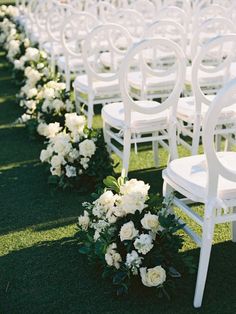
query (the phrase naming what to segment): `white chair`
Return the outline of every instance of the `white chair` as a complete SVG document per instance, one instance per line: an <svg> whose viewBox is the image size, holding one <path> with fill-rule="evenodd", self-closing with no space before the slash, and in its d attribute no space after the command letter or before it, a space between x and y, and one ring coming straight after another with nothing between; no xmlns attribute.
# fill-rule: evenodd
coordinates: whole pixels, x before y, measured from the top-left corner
<svg viewBox="0 0 236 314"><path fill-rule="evenodd" d="M176 6L168 6L164 7L158 12L156 16L156 20L163 20L161 19L167 20L171 20L179 24L184 28L186 33L188 33L189 25L189 17L186 12L182 9Z"/></svg>
<svg viewBox="0 0 236 314"><path fill-rule="evenodd" d="M194 33L201 24L205 21L211 18L222 17L227 17L227 11L225 7L215 4L213 4L208 5L200 6L198 10L197 9L193 17L192 33Z"/></svg>
<svg viewBox="0 0 236 314"><path fill-rule="evenodd" d="M201 307L206 280L213 238L215 224L229 222L233 222L232 235L233 242L236 242L236 215L235 211L236 203L236 152L216 152L214 141L215 133L222 111L227 110L227 106L231 106L236 103L236 80L234 79L225 86L218 94L210 106L204 120L203 129L203 142L205 155L197 155L173 160L163 172L164 185L163 192L165 197L170 197L170 194L176 191L182 195L181 197L174 194L173 205L179 208L185 214L202 228L201 238L189 226L185 225L184 229L201 248L194 301L194 307ZM203 217L196 213L191 206L192 203L202 203L204 210ZM231 132L235 134L236 130L235 125ZM225 279L222 276L218 281Z"/></svg>
<svg viewBox="0 0 236 314"><path fill-rule="evenodd" d="M76 107L78 112L84 111L82 112L88 116L88 127L92 126L94 111L94 106L100 104L104 105L110 102L121 100L118 78L118 71L121 58L125 56L127 49L132 45L132 37L126 29L120 25L109 23L98 26L91 31L87 36L83 44L82 55L83 53L83 63L85 70L85 74L77 76L73 84L75 93ZM105 69L101 61L100 57L105 52L109 53L110 59L110 69ZM120 46L120 37L125 43L125 48Z"/></svg>
<svg viewBox="0 0 236 314"><path fill-rule="evenodd" d="M117 154L123 160L123 169L128 173L131 145L135 145L145 142L153 142L154 157L156 166L158 163L158 146L159 144L168 149L171 159L177 157L177 150L175 149L176 133L176 107L182 90L185 73L185 59L184 54L179 46L175 43L169 40L162 38L145 39L132 47L121 64L119 75L119 79L122 98L122 102L115 103L111 103L103 107L102 112L104 136L109 149ZM132 70L133 62L136 63L138 58L142 70L143 80L147 75L154 77L163 75L163 71L155 70L150 63L150 59L145 60L146 50L155 50L160 47L164 47L175 54L176 58L175 62L171 70L175 73L176 78L175 85L167 98L164 102L160 103L156 101L150 101L143 99L140 101L134 101L130 95L129 90L130 90L129 83L130 67ZM115 143L121 145L123 149L119 149ZM155 64L155 56L152 63Z"/></svg>
<svg viewBox="0 0 236 314"><path fill-rule="evenodd" d="M205 44L195 59L192 68L192 77L193 97L184 97L180 99L178 104L177 115L179 123L178 126L179 132L182 136L179 137L179 142L188 149L194 155L198 153L199 145L201 136L202 122L210 104L216 93L225 83L231 79L230 68L235 57L236 34L231 34L217 37ZM236 122L236 106L232 107L228 107L221 115L218 125L218 133L227 136L228 129L227 125ZM203 62L209 52L213 51L215 52L215 58L218 52L218 64L210 65L204 64ZM204 86L211 85L211 79L209 82L209 74L211 74L214 78L215 87L214 94L210 95L205 93ZM205 75L206 79L203 87L203 79ZM185 137L187 136L192 142L190 143ZM218 79L218 86L216 86L216 82ZM231 45L231 49L229 49L229 45Z"/></svg>
<svg viewBox="0 0 236 314"><path fill-rule="evenodd" d="M43 44L43 48L47 53L50 58L51 67L53 74L55 71L55 59L59 57L63 54L63 47L61 41L61 31L62 25L64 25L66 18L72 14L72 7L66 4L62 4L57 2L59 1L54 1L52 6L48 13L46 23L46 29L48 36L49 41Z"/></svg>
<svg viewBox="0 0 236 314"><path fill-rule="evenodd" d="M99 1L97 4L90 7L89 7L87 12L91 13L93 15L102 23L114 22L112 19L113 14L116 12L117 8L109 2L105 1Z"/></svg>
<svg viewBox="0 0 236 314"><path fill-rule="evenodd" d="M201 49L203 45L211 39L218 36L233 33L235 33L235 26L232 21L223 17L215 17L217 18L212 18L205 21L197 28L192 37L190 48L189 56L188 56L192 63ZM213 94L219 87L219 81L218 77L214 77L214 73L208 73L208 76L206 73L202 73L203 78L198 78L201 80L200 85L204 90L205 94ZM184 93L186 97L192 95L192 67L191 65L187 67L186 76L185 89ZM215 55L215 51L211 51L211 54L208 53L205 57L204 64L213 64L218 62L217 55ZM229 49L232 47L230 45Z"/></svg>
<svg viewBox="0 0 236 314"><path fill-rule="evenodd" d="M137 0L133 2L132 2L129 7L141 13L146 22L146 23L150 23L154 21L156 13L156 7L154 3L148 0Z"/></svg>
<svg viewBox="0 0 236 314"><path fill-rule="evenodd" d="M164 100L170 94L173 89L175 85L175 73L171 72L172 71L168 72L168 68L171 67L176 58L175 54L172 50L163 48L165 49L156 49L156 51L147 51L147 55L145 55L146 60L150 59L152 63L155 57L155 66L159 68L164 70L162 75L154 77L147 77L145 81L143 80L142 75L137 69L130 73L129 78L130 92L133 98L140 100L147 99L151 100L156 99L160 99ZM173 41L179 45L184 53L186 49L186 34L184 28L179 24L171 20L158 20L147 27L144 34L144 38L149 38L160 37L169 39Z"/></svg>
<svg viewBox="0 0 236 314"><path fill-rule="evenodd" d="M87 12L74 11L70 16L66 18L61 26L60 37L60 42L62 46L63 54L56 59L56 63L58 68L60 72L65 74L66 84L67 91L71 89L71 76L80 74L84 72L84 63L82 59L82 49L83 43L92 29L98 25L98 21L95 16Z"/></svg>
<svg viewBox="0 0 236 314"><path fill-rule="evenodd" d="M174 21L170 19L162 19L156 21L150 25L146 28L144 34L144 38L157 37L161 37L169 39L173 41L179 45L182 49L184 53L186 53L187 43L187 34L183 26ZM171 56L167 55L163 56L163 66L168 64L172 60Z"/></svg>
<svg viewBox="0 0 236 314"><path fill-rule="evenodd" d="M132 37L133 41L134 42L138 42L144 36L144 32L146 28L146 24L143 17L141 13L132 9L128 9L120 8L112 17L113 23L118 24L122 26L127 29ZM111 59L110 52L105 52L100 55L100 59L102 63L107 69L111 68ZM127 43L126 39L121 37L120 38L118 43L117 41L117 46L120 46L121 49L126 49L126 51L128 47L126 47ZM123 55L117 55L115 56L119 59L115 62L121 62L122 58L123 60Z"/></svg>

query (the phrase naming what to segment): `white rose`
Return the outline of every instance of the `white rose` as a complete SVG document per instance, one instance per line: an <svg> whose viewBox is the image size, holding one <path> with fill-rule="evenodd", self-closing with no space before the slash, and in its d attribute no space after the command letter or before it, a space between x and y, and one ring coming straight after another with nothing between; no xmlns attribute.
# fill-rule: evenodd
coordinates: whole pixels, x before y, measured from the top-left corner
<svg viewBox="0 0 236 314"><path fill-rule="evenodd" d="M160 266L156 266L156 267L148 269L146 267L144 268L140 268L140 273L142 281L143 284L148 287L156 287L161 285L165 282L166 278L166 271Z"/></svg>
<svg viewBox="0 0 236 314"><path fill-rule="evenodd" d="M84 211L84 212L83 216L79 216L78 221L80 227L81 225L82 230L87 231L87 230L89 226L90 220L89 215L87 211Z"/></svg>
<svg viewBox="0 0 236 314"><path fill-rule="evenodd" d="M32 111L34 111L35 110L37 105L35 101L33 100L28 100L30 101L25 101L25 103L26 107Z"/></svg>
<svg viewBox="0 0 236 314"><path fill-rule="evenodd" d="M38 62L40 58L40 53L38 49L36 48L35 48L30 47L26 49L26 53L25 55L28 61L31 61Z"/></svg>
<svg viewBox="0 0 236 314"><path fill-rule="evenodd" d="M15 69L19 70L23 70L24 66L24 62L23 64L20 60L16 60L15 59L14 64Z"/></svg>
<svg viewBox="0 0 236 314"><path fill-rule="evenodd" d="M94 154L96 150L96 146L92 140L87 139L85 140L79 144L79 146L80 154L85 157L90 157Z"/></svg>
<svg viewBox="0 0 236 314"><path fill-rule="evenodd" d="M41 163L42 162L49 162L50 157L51 158L53 151L49 148L45 149L47 150L42 150L40 156Z"/></svg>
<svg viewBox="0 0 236 314"><path fill-rule="evenodd" d="M120 237L121 241L127 240L131 240L137 236L138 234L138 230L136 230L133 222L131 221L127 223L126 223L121 227L120 232Z"/></svg>
<svg viewBox="0 0 236 314"><path fill-rule="evenodd" d="M32 98L36 96L38 92L36 88L32 88L28 90L27 95L28 98Z"/></svg>
<svg viewBox="0 0 236 314"><path fill-rule="evenodd" d="M51 160L51 165L53 168L57 168L61 166L63 164L65 164L65 161L63 157L59 155L54 155Z"/></svg>
<svg viewBox="0 0 236 314"><path fill-rule="evenodd" d="M136 193L140 194L144 198L148 196L148 192L150 188L149 184L145 184L143 181L135 179L128 180L125 184L120 187L120 190L121 194L132 194Z"/></svg>
<svg viewBox="0 0 236 314"><path fill-rule="evenodd" d="M79 155L79 154L78 150L74 148L69 154L70 159L71 157L72 162L77 159L78 159Z"/></svg>
<svg viewBox="0 0 236 314"><path fill-rule="evenodd" d="M40 135L44 136L49 139L54 137L60 132L62 128L58 122L54 122L56 123L51 123L48 125L44 123L39 124L37 130Z"/></svg>
<svg viewBox="0 0 236 314"><path fill-rule="evenodd" d="M52 175L57 176L61 176L62 172L61 170L61 166L59 166L55 168L51 167L50 170Z"/></svg>
<svg viewBox="0 0 236 314"><path fill-rule="evenodd" d="M149 213L144 215L143 220L142 218L141 223L144 229L154 231L152 232L157 232L157 230L158 230L160 226L158 216L156 215L154 215L149 212Z"/></svg>
<svg viewBox="0 0 236 314"><path fill-rule="evenodd" d="M40 123L37 128L37 131L39 135L44 136L45 136L44 133L45 135L45 130L47 126L45 123Z"/></svg>
<svg viewBox="0 0 236 314"><path fill-rule="evenodd" d="M25 38L24 40L24 44L25 48L28 48L30 46L30 42L28 38Z"/></svg>
<svg viewBox="0 0 236 314"><path fill-rule="evenodd" d="M44 97L44 98L49 99L53 99L55 96L55 92L53 88L45 88L43 93Z"/></svg>
<svg viewBox="0 0 236 314"><path fill-rule="evenodd" d="M112 243L112 244L108 246L107 251L105 255L105 259L107 263L109 266L113 266L117 269L121 268L120 267L120 262L122 262L122 259L119 253L117 252L116 251L117 245L114 243Z"/></svg>
<svg viewBox="0 0 236 314"><path fill-rule="evenodd" d="M55 152L59 154L64 156L68 154L72 149L72 146L70 142L70 138L68 134L64 134L60 133L59 134L52 139L52 140L54 144L54 148Z"/></svg>
<svg viewBox="0 0 236 314"><path fill-rule="evenodd" d="M65 103L59 99L55 99L55 101L54 99L51 105L53 109L57 112L59 112L64 109L65 109Z"/></svg>
<svg viewBox="0 0 236 314"><path fill-rule="evenodd" d="M37 65L37 69L40 70L44 68L44 64L42 63L38 63Z"/></svg>
<svg viewBox="0 0 236 314"><path fill-rule="evenodd" d="M77 115L76 113L69 113L65 114L65 124L70 131L76 133L74 132L83 133L84 128L86 124L86 119L85 117L81 115Z"/></svg>

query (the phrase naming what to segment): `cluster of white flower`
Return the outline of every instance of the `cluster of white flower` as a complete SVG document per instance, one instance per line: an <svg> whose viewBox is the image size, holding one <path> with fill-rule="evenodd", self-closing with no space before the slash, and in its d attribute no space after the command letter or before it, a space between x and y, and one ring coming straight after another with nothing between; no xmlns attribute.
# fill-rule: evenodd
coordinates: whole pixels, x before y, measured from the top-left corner
<svg viewBox="0 0 236 314"><path fill-rule="evenodd" d="M66 89L66 87L65 83L53 81L52 80L44 84L38 95L39 100L40 100L44 101L42 102L41 111L44 113L53 114L61 114L65 112L71 112L73 108L72 104L71 103L68 99L64 101L62 96Z"/></svg>
<svg viewBox="0 0 236 314"><path fill-rule="evenodd" d="M93 213L95 217L101 218L106 220L110 223L115 223L118 217L124 217L129 214L134 214L137 209L140 213L148 206L144 203L148 200L148 191L150 187L149 185L144 183L143 181L139 181L135 179L132 179L121 186L120 190L120 194L115 194L111 191L107 191L98 198L94 203Z"/></svg>
<svg viewBox="0 0 236 314"><path fill-rule="evenodd" d="M122 260L121 255L116 251L117 247L116 243L112 243L107 249L105 256L105 259L107 263L109 266L113 266L117 269L121 268L120 267L120 263Z"/></svg>
<svg viewBox="0 0 236 314"><path fill-rule="evenodd" d="M63 131L58 122L47 125L42 123L38 127L38 133L49 139L49 141L46 149L42 150L40 157L41 161L49 163L51 166L50 170L52 175L60 176L64 175L69 178L80 175L88 168L88 164L91 158L95 153L96 147L94 140L86 138L84 131L86 124L85 116L80 116L75 113L66 113L65 128Z"/></svg>
<svg viewBox="0 0 236 314"><path fill-rule="evenodd" d="M163 230L160 224L158 215L154 214L147 210L148 193L150 186L142 181L134 179L122 182L119 187L119 193L115 193L110 190L106 190L102 195L91 204L84 204L88 211L85 211L83 216L79 216L79 227L83 230L93 229L93 240L96 242L101 240L101 236L109 229L113 230L117 230L118 236L116 243L113 238L113 243L108 245L105 256L105 260L108 266L112 266L119 270L122 263L134 276L139 274L143 284L149 287L158 286L164 283L166 279L165 270L160 266L147 269L143 263L147 254L153 249L155 240L158 232ZM119 252L119 245L129 246L129 248L123 260ZM138 213L140 219L137 223L137 218L136 213ZM123 218L124 222L120 225ZM124 255L124 248L122 250Z"/></svg>

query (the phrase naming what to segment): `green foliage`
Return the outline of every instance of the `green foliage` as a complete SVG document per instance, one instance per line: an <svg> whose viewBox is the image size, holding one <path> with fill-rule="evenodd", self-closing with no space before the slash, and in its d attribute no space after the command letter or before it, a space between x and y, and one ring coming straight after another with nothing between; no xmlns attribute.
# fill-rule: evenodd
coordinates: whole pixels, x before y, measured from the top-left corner
<svg viewBox="0 0 236 314"><path fill-rule="evenodd" d="M170 210L171 206L171 200L166 200L163 204L159 195L150 195L146 200L147 206L141 211L137 209L134 213L130 213L123 215L118 215L114 221L110 221L102 215L102 211L106 213L113 209L116 203L110 208L101 208L102 205L97 205L96 200L94 204L88 203L83 204L86 211L79 219L77 236L81 253L87 255L89 262L98 263L102 269L102 277L110 279L112 283L116 288L117 295L126 294L134 281L136 281L138 274L138 268L134 269L129 267L126 263L127 254L132 252L136 249L134 245L134 239L121 241L120 236L120 229L127 223L132 222L139 235L147 233L142 224L142 220L146 214L150 213L158 218L160 226L153 239L153 248L146 254L140 253L142 260L142 267L152 268L160 264L166 271L167 280L156 288L163 290L157 295L169 297L168 289L173 285L173 279L181 277L181 273L174 268L177 267L183 272L188 269L191 272L193 268L193 264L190 258L183 260L179 252L183 245L183 238L177 233L183 226L176 217ZM103 180L106 187L105 191L110 190L115 193L114 197L122 197L120 191L121 187L125 185L128 179L123 177L116 179L111 176ZM116 266L107 264L106 259L106 255L110 251L109 246L115 244L114 249L121 257L120 264ZM85 226L83 220L89 217L89 223ZM100 230L99 238L96 235L96 230ZM101 221L104 227L100 228ZM98 207L100 214L96 213ZM131 194L134 198L135 202L135 195Z"/></svg>

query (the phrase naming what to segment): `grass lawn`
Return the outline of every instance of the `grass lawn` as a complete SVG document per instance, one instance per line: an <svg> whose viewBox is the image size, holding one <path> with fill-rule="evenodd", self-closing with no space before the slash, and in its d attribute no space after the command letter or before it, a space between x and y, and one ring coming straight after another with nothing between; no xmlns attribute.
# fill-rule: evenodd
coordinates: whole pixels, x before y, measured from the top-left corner
<svg viewBox="0 0 236 314"><path fill-rule="evenodd" d="M79 254L77 244L74 238L77 217L82 212L81 203L89 199L91 195L81 195L76 192L57 192L53 194L47 184L47 174L38 159L42 143L30 140L24 127L12 123L22 114L14 98L18 90L11 78L11 69L5 58L3 53L0 53L0 215L0 313L6 314L37 313L161 313L175 314L182 313L186 314L195 313L236 313L236 303L235 292L233 288L236 284L236 261L235 246L230 240L229 225L224 225L216 230L215 244L213 248L203 307L199 310L194 310L192 305L195 283L195 275L178 280L176 284L176 292L171 301L157 299L152 290L142 291L131 291L128 297L118 298L114 295L108 283L102 281L98 273L87 262L86 258ZM136 177L150 183L153 192L161 192L162 185L161 174L162 168L154 170L151 151L143 150L138 157L132 153L130 177ZM199 249L186 237L187 242L184 248L198 261ZM166 164L166 154L161 151L161 168ZM96 125L100 125L100 117L96 117Z"/></svg>

